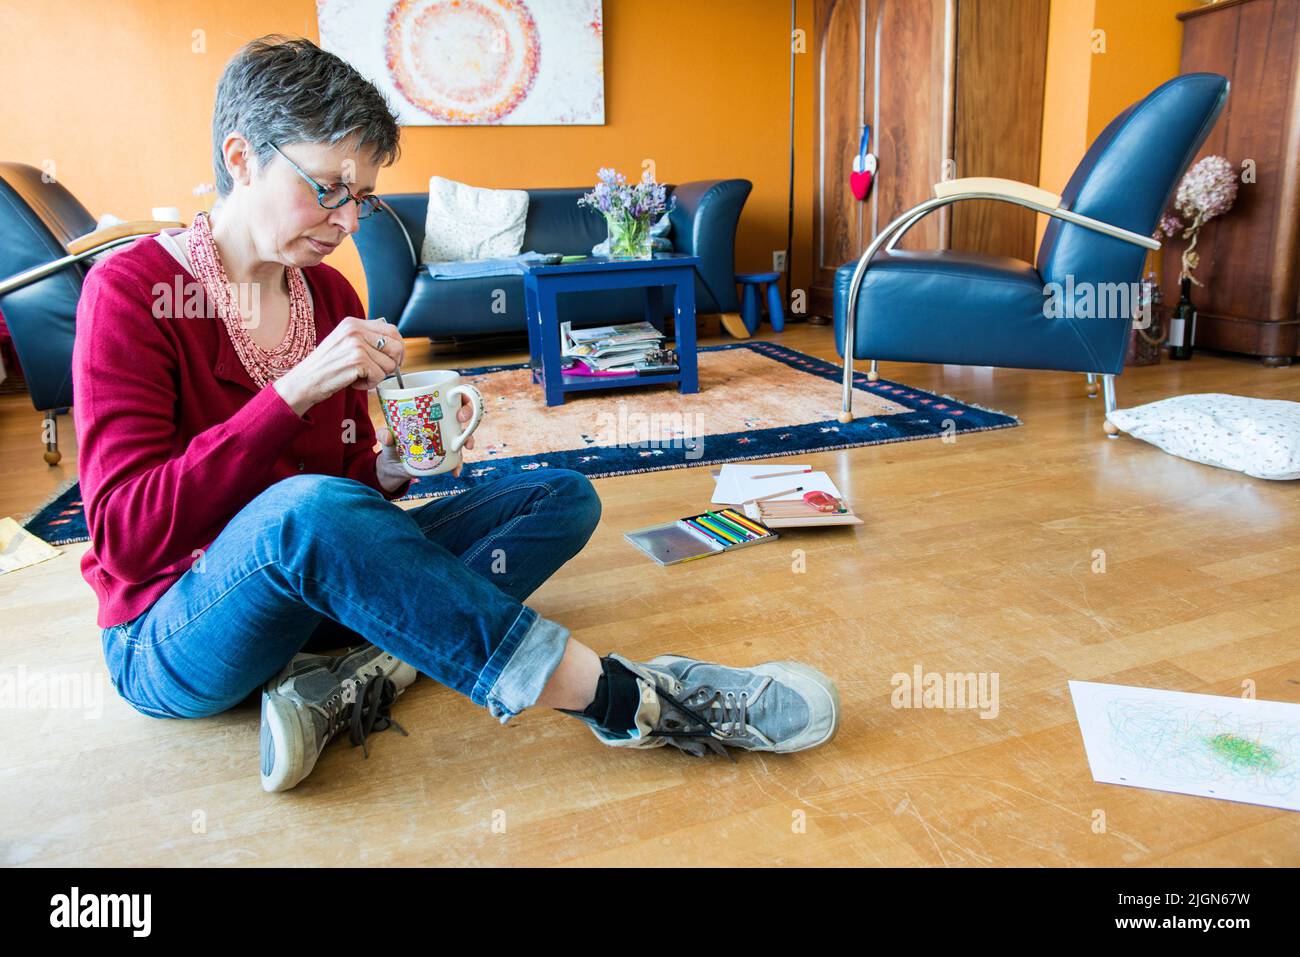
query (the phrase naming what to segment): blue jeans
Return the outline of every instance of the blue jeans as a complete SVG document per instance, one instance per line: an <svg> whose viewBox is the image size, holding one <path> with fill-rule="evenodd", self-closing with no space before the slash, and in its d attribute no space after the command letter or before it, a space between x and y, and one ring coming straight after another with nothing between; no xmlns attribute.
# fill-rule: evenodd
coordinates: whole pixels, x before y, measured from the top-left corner
<svg viewBox="0 0 1300 957"><path fill-rule="evenodd" d="M313 474L296 475L273 484L242 509L188 570L145 612L128 622L102 629L103 650L113 686L136 710L153 717L202 717L222 712L254 694L300 651L370 642L483 706L504 723L535 702L563 656L569 633L522 602L586 544L600 517L600 501L588 478L572 471L556 469L502 479L406 511L355 479Z"/></svg>

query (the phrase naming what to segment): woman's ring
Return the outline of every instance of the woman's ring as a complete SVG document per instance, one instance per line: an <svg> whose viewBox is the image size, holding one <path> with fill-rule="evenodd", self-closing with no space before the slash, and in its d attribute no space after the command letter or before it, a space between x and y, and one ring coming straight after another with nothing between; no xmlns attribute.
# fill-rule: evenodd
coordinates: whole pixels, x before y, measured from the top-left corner
<svg viewBox="0 0 1300 957"><path fill-rule="evenodd" d="M383 337L379 337L376 342L375 349L382 351L387 340Z"/></svg>

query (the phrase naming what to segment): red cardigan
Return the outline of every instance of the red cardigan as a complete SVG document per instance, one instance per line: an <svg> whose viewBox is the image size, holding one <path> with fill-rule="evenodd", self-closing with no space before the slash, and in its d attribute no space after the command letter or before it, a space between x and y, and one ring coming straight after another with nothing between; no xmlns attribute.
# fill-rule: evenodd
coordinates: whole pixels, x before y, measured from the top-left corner
<svg viewBox="0 0 1300 957"><path fill-rule="evenodd" d="M390 494L378 483L374 434L367 393L347 386L298 417L270 383L260 389L242 366L220 318L156 318L154 305L164 284L175 300L177 275L183 284L197 282L153 237L144 237L94 265L87 274L77 309L72 371L81 494L92 544L81 560L81 572L99 598L98 624L101 628L129 621L148 609L195 561L194 550L207 548L239 510L275 482L301 472L353 477L394 500L409 491L409 481ZM321 263L303 270L311 291L318 344L346 316L366 317L356 292L337 270ZM355 422L354 442L347 442L346 419Z"/></svg>

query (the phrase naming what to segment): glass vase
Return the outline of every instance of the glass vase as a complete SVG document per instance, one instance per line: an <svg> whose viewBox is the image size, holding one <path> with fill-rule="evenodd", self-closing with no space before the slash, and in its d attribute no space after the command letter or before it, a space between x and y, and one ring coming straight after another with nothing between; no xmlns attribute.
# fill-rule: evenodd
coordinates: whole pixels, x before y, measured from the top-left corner
<svg viewBox="0 0 1300 957"><path fill-rule="evenodd" d="M626 214L606 216L611 259L651 259L653 254L650 217L638 219Z"/></svg>

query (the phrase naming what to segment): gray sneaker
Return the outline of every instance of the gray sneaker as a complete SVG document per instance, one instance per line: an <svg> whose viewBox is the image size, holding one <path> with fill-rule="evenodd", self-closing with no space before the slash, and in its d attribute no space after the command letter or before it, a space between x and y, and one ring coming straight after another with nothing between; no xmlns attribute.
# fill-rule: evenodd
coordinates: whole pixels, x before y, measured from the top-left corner
<svg viewBox="0 0 1300 957"><path fill-rule="evenodd" d="M371 644L364 644L335 657L303 653L296 655L276 677L263 686L260 743L262 788L269 792L290 790L310 774L322 750L345 725L349 727L353 745L361 744L368 758L367 735L392 727L407 735L388 712L393 700L416 678L416 670Z"/></svg>
<svg viewBox="0 0 1300 957"><path fill-rule="evenodd" d="M380 683L373 680L380 676L387 677L395 687L394 697L398 695L416 680L418 673L415 668L370 643L347 650L334 660L333 670L345 687L353 690L346 695L353 701L363 700L368 688L374 688ZM371 696L377 692L370 691Z"/></svg>
<svg viewBox="0 0 1300 957"><path fill-rule="evenodd" d="M793 661L769 662L747 668L734 668L675 655L662 655L640 664L613 653L609 656L636 674L642 693L635 719L636 728L629 737L610 733L591 720L584 719L598 739L611 746L649 748L670 744L692 755L703 756L707 749L734 759L726 748L784 753L806 750L828 742L838 729L840 710L839 692L829 677L806 665Z"/></svg>

